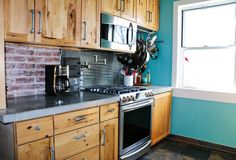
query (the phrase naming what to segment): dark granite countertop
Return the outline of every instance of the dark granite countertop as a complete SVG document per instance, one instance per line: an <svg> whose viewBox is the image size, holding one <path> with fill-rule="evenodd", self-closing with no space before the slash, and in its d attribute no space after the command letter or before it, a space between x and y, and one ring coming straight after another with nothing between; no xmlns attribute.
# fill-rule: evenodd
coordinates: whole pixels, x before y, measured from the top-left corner
<svg viewBox="0 0 236 160"><path fill-rule="evenodd" d="M0 110L0 122L4 123L8 123L25 120L37 118L47 116L63 113L92 107L102 105L119 101L119 97L117 96L105 95L101 94L97 94L85 92L71 92L73 93L69 93L57 96L50 96L44 95L30 96L14 98L8 98L7 101L7 108L8 109Z"/></svg>

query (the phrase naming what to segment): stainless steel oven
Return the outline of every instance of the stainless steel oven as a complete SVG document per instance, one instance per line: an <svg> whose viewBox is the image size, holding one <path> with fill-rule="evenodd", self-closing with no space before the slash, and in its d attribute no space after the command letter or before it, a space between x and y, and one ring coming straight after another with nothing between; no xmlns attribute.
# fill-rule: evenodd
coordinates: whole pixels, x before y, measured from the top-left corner
<svg viewBox="0 0 236 160"><path fill-rule="evenodd" d="M121 105L120 112L120 149L120 159L125 160L134 160L136 159L147 152L150 148L151 140L151 114L154 101L152 97L150 97L150 98L124 105Z"/></svg>
<svg viewBox="0 0 236 160"><path fill-rule="evenodd" d="M101 47L126 51L131 51L135 52L136 50L136 40L137 28L137 24L133 22L126 20L122 18L102 13L101 16L101 43Z"/></svg>

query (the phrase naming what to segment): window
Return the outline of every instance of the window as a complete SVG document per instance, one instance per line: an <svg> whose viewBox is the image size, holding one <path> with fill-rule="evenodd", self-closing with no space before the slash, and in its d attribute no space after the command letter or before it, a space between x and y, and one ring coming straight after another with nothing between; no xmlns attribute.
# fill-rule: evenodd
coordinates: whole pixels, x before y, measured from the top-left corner
<svg viewBox="0 0 236 160"><path fill-rule="evenodd" d="M235 46L236 42L236 3L218 4L213 4L205 3L200 5L187 5L187 7L178 8L178 24L178 28L173 32L177 32L174 39L176 54L177 58L173 69L176 69L175 80L176 87L181 88L187 88L211 91L225 91L236 92L236 50Z"/></svg>

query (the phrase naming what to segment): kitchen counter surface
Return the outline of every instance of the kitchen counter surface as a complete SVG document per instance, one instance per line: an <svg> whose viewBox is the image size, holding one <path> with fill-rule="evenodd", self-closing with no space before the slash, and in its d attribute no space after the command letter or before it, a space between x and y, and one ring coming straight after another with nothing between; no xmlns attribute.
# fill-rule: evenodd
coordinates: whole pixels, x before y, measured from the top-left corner
<svg viewBox="0 0 236 160"><path fill-rule="evenodd" d="M9 123L26 120L43 117L72 111L89 108L101 105L117 102L119 101L119 96L108 95L91 93L87 92L74 92L66 94L59 96L50 96L42 95L32 96L13 98L7 98L7 109L0 110L0 122L5 123ZM158 94L170 91L173 89L169 86L157 86L151 85L153 86L144 86L148 89L153 89L154 94Z"/></svg>
<svg viewBox="0 0 236 160"><path fill-rule="evenodd" d="M173 87L169 86L158 86L152 85L150 86L143 86L141 87L146 87L148 89L152 89L154 94L158 94L170 91L172 91Z"/></svg>
<svg viewBox="0 0 236 160"><path fill-rule="evenodd" d="M70 93L55 97L56 96L50 96L42 95L32 96L13 98L8 98L7 101L7 109L1 110L0 111L0 122L4 123L8 123L26 120L42 117L73 111L97 106L111 103L119 101L119 97L117 96L105 95L101 94L97 94L85 92L72 92L74 93Z"/></svg>

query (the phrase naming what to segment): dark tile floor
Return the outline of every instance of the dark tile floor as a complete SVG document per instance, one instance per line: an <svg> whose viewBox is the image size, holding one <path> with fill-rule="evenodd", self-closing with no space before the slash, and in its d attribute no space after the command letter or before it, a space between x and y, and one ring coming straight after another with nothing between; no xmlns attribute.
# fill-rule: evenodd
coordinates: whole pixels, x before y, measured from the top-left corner
<svg viewBox="0 0 236 160"><path fill-rule="evenodd" d="M163 140L152 148L150 151L141 158L137 159L140 160L236 160L236 152L235 155L210 149L202 147L196 146L191 145L189 144L178 142L171 140Z"/></svg>

